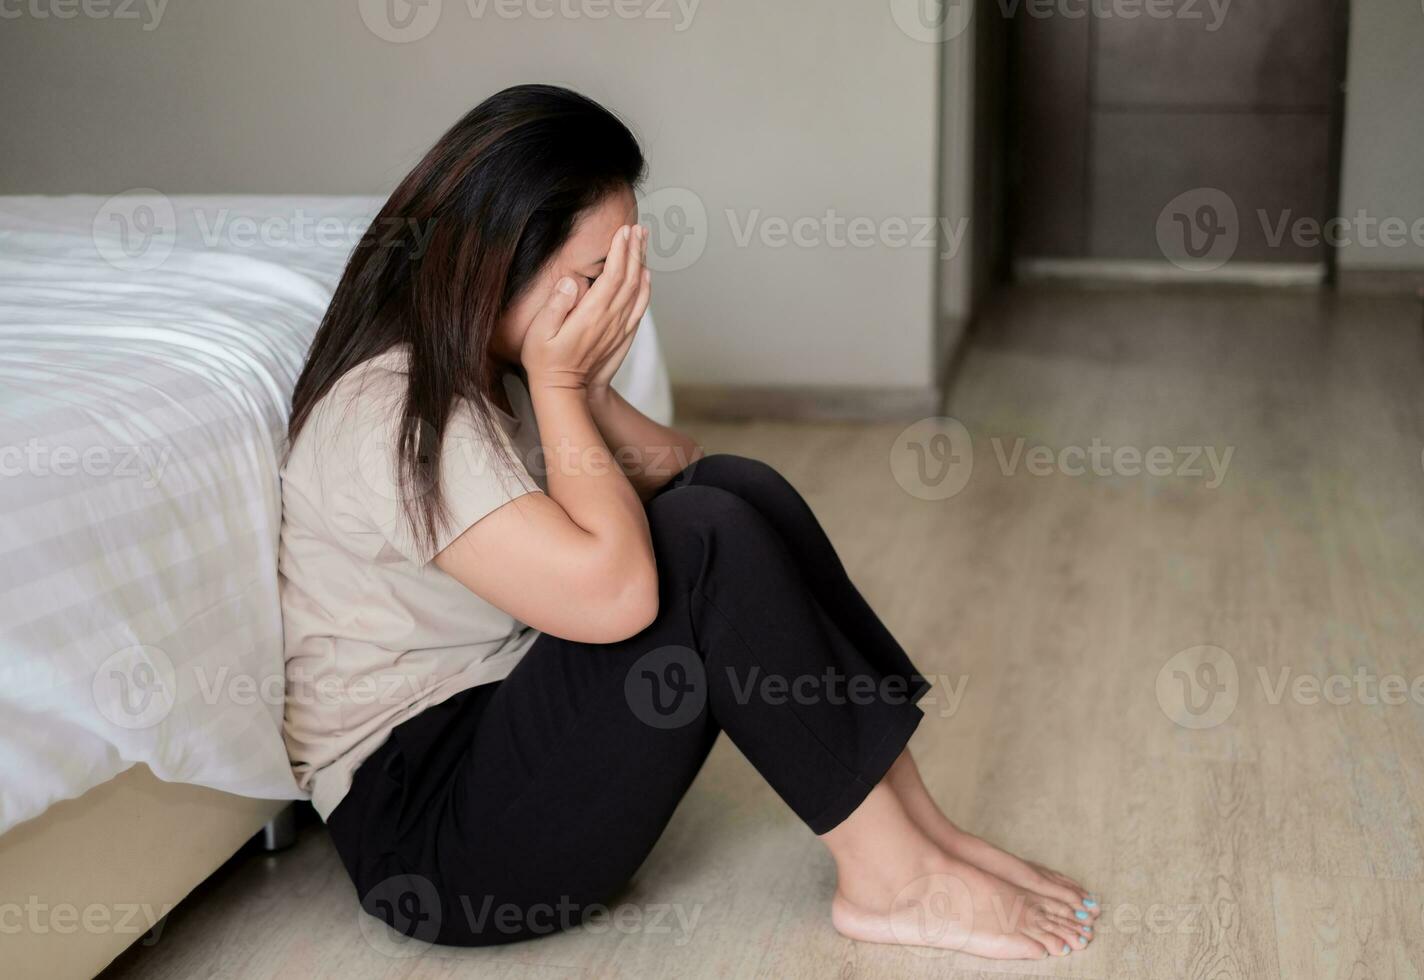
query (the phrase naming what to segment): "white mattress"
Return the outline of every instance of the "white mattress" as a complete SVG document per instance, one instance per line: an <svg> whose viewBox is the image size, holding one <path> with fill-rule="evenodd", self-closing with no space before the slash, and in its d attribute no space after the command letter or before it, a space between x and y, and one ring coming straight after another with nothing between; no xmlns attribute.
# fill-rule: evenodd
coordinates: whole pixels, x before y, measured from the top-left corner
<svg viewBox="0 0 1424 980"><path fill-rule="evenodd" d="M284 667L275 556L280 515L278 457L290 393L309 341L348 253L380 202L370 198L292 197L75 197L0 197L0 694L0 832L143 762L163 780L194 783L253 797L298 798L280 737ZM671 416L666 373L649 319L615 383L630 401L661 420Z"/></svg>

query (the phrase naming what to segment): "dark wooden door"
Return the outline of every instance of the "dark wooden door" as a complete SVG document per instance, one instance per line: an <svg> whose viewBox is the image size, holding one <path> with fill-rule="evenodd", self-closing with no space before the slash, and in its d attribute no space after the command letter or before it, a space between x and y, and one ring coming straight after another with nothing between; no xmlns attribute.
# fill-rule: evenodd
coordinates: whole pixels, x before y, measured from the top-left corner
<svg viewBox="0 0 1424 980"><path fill-rule="evenodd" d="M1012 142L1010 215L1014 259L1073 259L1232 262L1325 263L1329 253L1318 231L1334 207L1336 106L1343 69L1344 0L1106 0L992 0L1001 14L1010 11Z"/></svg>

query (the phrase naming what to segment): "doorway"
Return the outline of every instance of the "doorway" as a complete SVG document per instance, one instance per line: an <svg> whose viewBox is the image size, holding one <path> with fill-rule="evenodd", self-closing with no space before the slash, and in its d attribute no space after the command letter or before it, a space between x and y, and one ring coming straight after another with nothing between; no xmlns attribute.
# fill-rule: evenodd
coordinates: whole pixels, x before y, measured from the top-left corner
<svg viewBox="0 0 1424 980"><path fill-rule="evenodd" d="M1339 0L994 0L995 12L1008 18L1008 193L1009 262L1016 278L1061 277L1319 282L1331 278L1333 258L1325 225L1337 206L1347 4Z"/></svg>

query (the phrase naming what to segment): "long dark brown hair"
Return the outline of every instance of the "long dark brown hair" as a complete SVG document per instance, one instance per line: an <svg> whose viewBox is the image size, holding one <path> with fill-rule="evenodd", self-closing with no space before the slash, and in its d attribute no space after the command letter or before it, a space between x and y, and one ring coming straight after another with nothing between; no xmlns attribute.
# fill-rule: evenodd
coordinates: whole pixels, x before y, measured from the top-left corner
<svg viewBox="0 0 1424 980"><path fill-rule="evenodd" d="M479 104L443 135L393 192L353 252L315 336L294 392L287 444L292 447L318 402L352 368L399 345L409 345L408 383L400 414L396 477L413 532L429 544L449 514L440 489L440 448L456 400L467 398L479 426L497 446L497 422L488 403L501 372L490 344L499 318L570 235L580 215L620 189L638 186L646 165L635 137L617 117L590 99L566 89L547 85L522 85L503 90Z"/></svg>

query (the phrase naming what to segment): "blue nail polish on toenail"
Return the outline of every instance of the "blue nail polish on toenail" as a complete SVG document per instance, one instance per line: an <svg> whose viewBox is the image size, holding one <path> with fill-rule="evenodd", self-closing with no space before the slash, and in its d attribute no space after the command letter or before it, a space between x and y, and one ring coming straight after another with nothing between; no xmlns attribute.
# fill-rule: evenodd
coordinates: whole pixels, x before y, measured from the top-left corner
<svg viewBox="0 0 1424 980"><path fill-rule="evenodd" d="M1070 946L1065 942L1062 953L1066 954L1070 952Z"/></svg>
<svg viewBox="0 0 1424 980"><path fill-rule="evenodd" d="M1083 926L1082 929L1085 933L1092 933L1093 929L1093 926Z"/></svg>
<svg viewBox="0 0 1424 980"><path fill-rule="evenodd" d="M1096 908L1098 904L1096 900L1090 897L1084 899L1084 906L1089 909Z"/></svg>
<svg viewBox="0 0 1424 980"><path fill-rule="evenodd" d="M1075 910L1074 914L1077 919L1082 920L1086 920L1088 917L1088 912L1081 910Z"/></svg>

